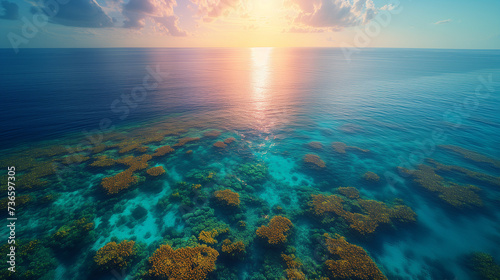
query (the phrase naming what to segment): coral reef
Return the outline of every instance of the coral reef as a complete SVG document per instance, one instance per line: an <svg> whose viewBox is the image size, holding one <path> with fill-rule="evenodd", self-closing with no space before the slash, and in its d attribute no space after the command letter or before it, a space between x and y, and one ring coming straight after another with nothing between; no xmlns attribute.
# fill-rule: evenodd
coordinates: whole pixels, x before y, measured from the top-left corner
<svg viewBox="0 0 500 280"><path fill-rule="evenodd" d="M108 243L97 251L95 257L94 255L94 260L100 269L104 270L119 269L123 269L127 267L130 261L136 253L136 251L134 247L135 243L134 241L129 241L125 240L119 243L113 242Z"/></svg>
<svg viewBox="0 0 500 280"><path fill-rule="evenodd" d="M141 144L139 143L130 143L126 142L128 143L124 143L120 145L118 145L122 148L117 152L121 154L127 153L134 150L139 150L141 148Z"/></svg>
<svg viewBox="0 0 500 280"><path fill-rule="evenodd" d="M136 184L137 183L139 179L138 177L133 175L133 174L134 173L129 170L128 170L121 172L111 177L107 177L102 179L101 184L103 188L103 189L107 191L107 194L116 194L123 190L127 189L132 185Z"/></svg>
<svg viewBox="0 0 500 280"><path fill-rule="evenodd" d="M205 184L210 182L217 178L217 174L215 171L211 170L202 170L194 169L192 170L186 174L186 179L190 181L193 181L197 183Z"/></svg>
<svg viewBox="0 0 500 280"><path fill-rule="evenodd" d="M321 169L326 167L326 165L324 161L317 155L311 154L306 154L303 159L304 162L309 166L315 168L319 168Z"/></svg>
<svg viewBox="0 0 500 280"><path fill-rule="evenodd" d="M366 149L362 149L358 147L354 146L349 146L346 144L342 142L333 142L331 145L337 153L344 154L345 154L347 150L353 150L365 153L371 152L370 151Z"/></svg>
<svg viewBox="0 0 500 280"><path fill-rule="evenodd" d="M208 274L215 269L215 263L219 254L216 250L204 245L193 247L180 248L175 250L168 245L163 245L156 250L149 260L150 265L149 274L151 276L160 279L195 280L202 280L206 278Z"/></svg>
<svg viewBox="0 0 500 280"><path fill-rule="evenodd" d="M170 153L173 153L175 150L168 145L164 146L163 146L156 149L155 152L151 155L154 157L163 156Z"/></svg>
<svg viewBox="0 0 500 280"><path fill-rule="evenodd" d="M118 162L117 161L104 155L102 156L98 156L95 160L95 161L90 164L90 166L95 167L109 167L114 165Z"/></svg>
<svg viewBox="0 0 500 280"><path fill-rule="evenodd" d="M345 143L341 142L334 142L333 141L332 146L336 152L343 154L347 153L346 152L347 145Z"/></svg>
<svg viewBox="0 0 500 280"><path fill-rule="evenodd" d="M326 196L321 194L317 195L312 194L312 199L309 203L312 212L316 215L322 218L323 223L327 223L333 221L336 217L340 217L349 223L350 228L364 235L374 233L380 224L387 224L395 220L399 222L412 222L416 220L416 214L409 207L402 205L398 205L391 208L387 207L384 203L378 201L372 200L357 199L356 202L361 207L362 213L351 212L344 209L344 201L338 196L334 195Z"/></svg>
<svg viewBox="0 0 500 280"><path fill-rule="evenodd" d="M346 197L352 199L356 199L360 197L359 192L356 188L352 187L339 187L337 190L337 192Z"/></svg>
<svg viewBox="0 0 500 280"><path fill-rule="evenodd" d="M57 265L56 259L50 249L44 246L44 242L37 240L32 240L28 242L21 240L16 240L16 248L15 273L8 270L9 265L7 261L0 263L0 279L25 280L39 279L44 280L55 279L55 272ZM3 257L10 253L10 245L6 243L0 247L0 253ZM6 257L6 261L10 258Z"/></svg>
<svg viewBox="0 0 500 280"><path fill-rule="evenodd" d="M195 138L190 137L187 137L179 139L178 143L177 143L172 146L176 147L180 147L183 146L187 143L197 141L201 139L197 137Z"/></svg>
<svg viewBox="0 0 500 280"><path fill-rule="evenodd" d="M266 179L268 174L268 170L267 166L263 163L246 163L236 168L236 172L242 180L252 184L253 183L260 183Z"/></svg>
<svg viewBox="0 0 500 280"><path fill-rule="evenodd" d="M314 149L319 150L323 149L323 147L322 143L318 142L316 142L312 141L314 142L310 142L306 145L310 148Z"/></svg>
<svg viewBox="0 0 500 280"><path fill-rule="evenodd" d="M363 179L369 182L373 182L374 183L379 182L380 178L376 173L369 171L363 175Z"/></svg>
<svg viewBox="0 0 500 280"><path fill-rule="evenodd" d="M328 234L324 234L325 242L329 253L334 259L325 260L325 266L331 276L335 279L363 279L370 280L387 279L363 248L347 242L343 236L336 236L336 238L331 238Z"/></svg>
<svg viewBox="0 0 500 280"><path fill-rule="evenodd" d="M199 207L193 212L188 213L182 216L185 221L187 225L191 227L192 232L198 232L205 231L207 232L215 229L220 234L228 232L229 226L216 218L214 213L214 209L207 207Z"/></svg>
<svg viewBox="0 0 500 280"><path fill-rule="evenodd" d="M226 144L230 144L235 141L237 140L233 137L228 137L230 138L226 138L223 142Z"/></svg>
<svg viewBox="0 0 500 280"><path fill-rule="evenodd" d="M198 237L198 239L208 244L215 244L219 242L215 239L215 238L221 234L226 232L229 230L226 228L224 229L213 229L209 231L201 231Z"/></svg>
<svg viewBox="0 0 500 280"><path fill-rule="evenodd" d="M239 257L245 254L246 252L246 247L243 241L231 242L231 239L225 239L222 244L222 252L233 257Z"/></svg>
<svg viewBox="0 0 500 280"><path fill-rule="evenodd" d="M426 159L427 162L434 167L434 170L438 172L451 172L455 174L460 174L465 175L468 179L476 181L490 185L500 187L500 177L496 177L486 174L479 172L473 171L460 166L450 165L445 165L440 163L433 159Z"/></svg>
<svg viewBox="0 0 500 280"><path fill-rule="evenodd" d="M144 155L138 157L130 156L123 158L118 159L117 162L125 165L130 167L127 171L128 171L132 172L145 169L148 167L148 161L152 159L152 156L148 154L144 154Z"/></svg>
<svg viewBox="0 0 500 280"><path fill-rule="evenodd" d="M410 170L399 167L400 172L407 174L413 177L413 181L418 185L430 191L438 194L438 197L447 203L455 207L463 208L464 207L468 208L474 206L482 206L483 202L477 193L480 189L474 186L463 186L447 181L442 177L435 173L434 169L427 165L419 165L417 170Z"/></svg>
<svg viewBox="0 0 500 280"><path fill-rule="evenodd" d="M456 153L460 155L464 158L471 161L478 163L485 163L490 165L498 169L500 169L500 160L497 160L476 152L468 150L464 148L456 146L450 145L440 145L437 147L444 149L449 150Z"/></svg>
<svg viewBox="0 0 500 280"><path fill-rule="evenodd" d="M217 142L213 144L213 148L214 147L222 149L226 148L228 146L222 141L217 141Z"/></svg>
<svg viewBox="0 0 500 280"><path fill-rule="evenodd" d="M281 216L274 216L270 221L267 226L262 226L257 229L256 234L260 237L267 239L269 244L282 244L286 242L290 231L293 227L292 222L288 218Z"/></svg>
<svg viewBox="0 0 500 280"><path fill-rule="evenodd" d="M90 218L86 217L81 218L73 221L68 224L61 226L56 232L51 235L51 239L50 243L52 247L65 251L71 250L78 247L78 246L82 246L84 242L94 228L94 223L90 221Z"/></svg>
<svg viewBox="0 0 500 280"><path fill-rule="evenodd" d="M293 254L288 255L281 252L281 256L286 268L285 271L288 280L306 280L306 277L304 273L299 269L302 265L302 264L298 258Z"/></svg>
<svg viewBox="0 0 500 280"><path fill-rule="evenodd" d="M209 130L211 131L207 131L203 133L204 138L205 137L212 138L216 138L220 136L221 134L221 132L217 130Z"/></svg>
<svg viewBox="0 0 500 280"><path fill-rule="evenodd" d="M162 175L166 173L165 168L164 170L163 166L156 166L158 167L153 167L145 171L151 176L152 176L156 177Z"/></svg>
<svg viewBox="0 0 500 280"><path fill-rule="evenodd" d="M15 201L16 209L21 208L30 202L34 198L30 195L21 195L17 197L16 196ZM0 211L3 211L5 214L8 207L8 202L11 201L8 197L7 197L0 200Z"/></svg>
<svg viewBox="0 0 500 280"><path fill-rule="evenodd" d="M497 263L491 255L485 253L479 252L471 254L468 260L470 266L480 277L480 279L491 280L496 280L500 279L500 264Z"/></svg>
<svg viewBox="0 0 500 280"><path fill-rule="evenodd" d="M224 205L225 206L238 207L240 204L239 194L229 189L224 189L226 190L219 190L214 192L214 196L220 204Z"/></svg>

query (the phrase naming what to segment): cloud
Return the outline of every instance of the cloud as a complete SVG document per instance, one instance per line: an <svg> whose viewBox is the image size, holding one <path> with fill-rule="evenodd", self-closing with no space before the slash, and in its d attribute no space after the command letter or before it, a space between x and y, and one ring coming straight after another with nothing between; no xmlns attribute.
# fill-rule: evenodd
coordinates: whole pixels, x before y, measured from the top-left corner
<svg viewBox="0 0 500 280"><path fill-rule="evenodd" d="M46 6L43 4L40 6L34 6L31 10L32 13L38 13L42 11L49 15L50 22L57 24L68 26L77 27L97 28L106 27L113 27L113 20L105 13L100 5L94 0L72 0L63 5L59 5L59 10L54 11L52 5ZM48 1L39 1L40 4Z"/></svg>
<svg viewBox="0 0 500 280"><path fill-rule="evenodd" d="M364 24L373 19L376 14L377 10L371 0L354 0L354 2L346 0L287 0L287 5L295 8L296 12L292 22L301 30L309 30L312 32L320 32L338 30L348 27Z"/></svg>
<svg viewBox="0 0 500 280"><path fill-rule="evenodd" d="M223 17L229 15L232 11L236 11L239 8L244 6L243 0L190 0L193 4L197 5L198 11L198 15L202 17L204 22L212 22L218 18ZM273 1L269 0L267 1Z"/></svg>
<svg viewBox="0 0 500 280"><path fill-rule="evenodd" d="M433 23L437 25L443 24L446 24L452 22L452 20L450 19L445 19L447 20L443 20Z"/></svg>
<svg viewBox="0 0 500 280"><path fill-rule="evenodd" d="M187 32L178 27L179 19L174 13L174 7L177 5L176 0L130 0L129 2L123 5L122 12L126 19L125 19L123 27L137 29L141 29L145 26L147 18L153 22L164 32L173 36L187 36Z"/></svg>
<svg viewBox="0 0 500 280"><path fill-rule="evenodd" d="M1 1L0 3L1 11L3 8L3 14L0 14L0 19L15 20L19 18L19 14L18 12L19 8L17 4L7 1Z"/></svg>

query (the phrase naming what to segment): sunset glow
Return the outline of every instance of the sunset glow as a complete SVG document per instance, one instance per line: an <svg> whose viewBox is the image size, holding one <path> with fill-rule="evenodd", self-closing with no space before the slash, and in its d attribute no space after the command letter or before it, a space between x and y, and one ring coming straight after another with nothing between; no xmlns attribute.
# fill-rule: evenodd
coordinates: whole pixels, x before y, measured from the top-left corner
<svg viewBox="0 0 500 280"><path fill-rule="evenodd" d="M500 19L497 15L500 5L499 1L487 0L480 5L470 1L459 1L451 6L445 2L389 0L173 0L91 0L57 1L57 13L46 14L51 8L45 4L26 1L8 1L0 2L1 37L8 39L0 41L0 47L15 48L36 47L243 47L353 47L357 48L374 47L446 48L493 49L500 48ZM29 30L30 24L37 29L27 38L22 30Z"/></svg>

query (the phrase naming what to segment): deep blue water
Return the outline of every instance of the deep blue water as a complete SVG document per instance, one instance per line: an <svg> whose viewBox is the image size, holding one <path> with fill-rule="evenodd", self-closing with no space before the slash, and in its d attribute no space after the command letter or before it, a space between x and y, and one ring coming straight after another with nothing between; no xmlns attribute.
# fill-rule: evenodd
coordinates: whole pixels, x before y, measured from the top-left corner
<svg viewBox="0 0 500 280"><path fill-rule="evenodd" d="M132 238L152 247L165 238L164 228L180 228L186 232L185 238L196 234L182 220L175 205L163 214L152 213L159 197L171 193L175 182L185 180L190 166L215 169L221 175L232 174L238 165L250 161L261 161L270 169L266 182L252 194L266 202L265 209L280 205L296 220L295 244L297 255L306 260L312 247L302 246L313 228L332 233L329 226L323 228L292 211L307 210L307 201L300 201L301 187L309 187L332 195L339 186L358 188L363 197L389 203L399 197L418 214L416 223L376 233L368 239L346 236L349 242L363 246L389 279L476 279L476 275L464 265L464 257L473 252L487 252L500 260L500 229L498 223L500 216L500 169L489 164L474 162L436 145L455 145L500 161L500 50L365 49L347 61L340 49L300 49L258 48L254 49L23 49L19 55L12 55L8 49L0 49L0 79L2 103L0 141L1 149L14 155L20 150L60 143L77 143L89 131L97 131L103 119L114 126L114 132L153 128L157 131L163 124L187 130L181 136L202 136L202 132L212 128L222 131L220 138L235 137L239 149L221 155L212 151L209 139L192 148L193 158L187 159L179 155L155 162L167 169L169 178L159 193L135 192L119 199L126 209L94 213L97 238L83 249L86 253L99 249L114 236L121 240ZM473 184L480 188L483 206L459 209L447 205L435 194L415 185L411 178L398 177L397 182L391 183L399 165L415 167L429 157L447 165L454 165L496 177L496 187L449 173L446 178L458 184ZM20 233L25 239L42 238L61 225L53 221L51 229L33 223L48 213L78 213L88 208L95 208L103 198L89 190L99 189L100 180L113 172L90 172L82 165L74 170L74 182L64 181L72 187L57 187L60 197L51 204L25 206L25 229ZM239 279L256 279L261 244L252 243L252 255L234 270ZM148 219L135 222L126 230L114 222L125 216L139 203L148 210ZM159 69L162 74L156 88L147 90L144 98L134 101L130 93L137 92L150 73L149 69ZM63 279L85 279L85 273L73 269L72 264L59 262L55 274ZM302 161L305 154L318 154L326 164L326 169L320 172L304 169ZM367 153L351 150L344 154L337 153L330 147L333 141L371 151ZM248 224L256 227L261 224L256 206L247 205L246 215ZM361 177L368 170L381 176L379 184L369 184ZM322 142L323 149L313 150L306 144L313 141ZM50 191L24 190L38 197ZM162 144L174 145L177 139L166 137ZM284 194L291 195L293 203L285 203ZM437 140L432 138L437 131L443 136ZM83 184L78 178L92 178ZM214 188L223 187L223 183L217 182Z"/></svg>

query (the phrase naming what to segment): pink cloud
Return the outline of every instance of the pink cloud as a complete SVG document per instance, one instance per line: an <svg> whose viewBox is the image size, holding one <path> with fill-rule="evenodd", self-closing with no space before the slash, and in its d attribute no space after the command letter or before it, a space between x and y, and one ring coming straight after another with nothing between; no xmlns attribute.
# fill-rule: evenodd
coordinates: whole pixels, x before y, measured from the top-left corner
<svg viewBox="0 0 500 280"><path fill-rule="evenodd" d="M348 27L365 24L375 17L377 11L373 4L372 0L356 0L353 2L346 0L287 0L287 5L294 7L297 12L293 18L294 28L289 29L292 32L297 32L297 30L315 32L338 30Z"/></svg>
<svg viewBox="0 0 500 280"><path fill-rule="evenodd" d="M178 27L179 19L174 13L174 8L177 4L176 0L131 0L122 6L122 14L125 16L124 27L129 28L140 29L144 27L147 19L149 19L159 26L162 31L173 36L187 36L187 32Z"/></svg>
<svg viewBox="0 0 500 280"><path fill-rule="evenodd" d="M233 11L239 10L237 9L243 6L243 0L191 0L191 2L198 6L198 15L202 17L204 22L211 22L217 19L217 18L224 17L228 15Z"/></svg>

